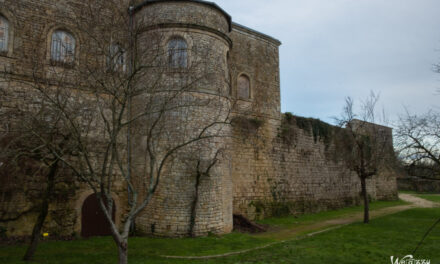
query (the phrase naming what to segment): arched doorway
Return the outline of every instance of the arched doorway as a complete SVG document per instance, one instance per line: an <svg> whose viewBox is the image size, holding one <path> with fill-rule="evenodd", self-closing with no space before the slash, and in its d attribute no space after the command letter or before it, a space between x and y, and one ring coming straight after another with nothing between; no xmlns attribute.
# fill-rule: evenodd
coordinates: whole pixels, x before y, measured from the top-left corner
<svg viewBox="0 0 440 264"><path fill-rule="evenodd" d="M96 194L92 194L86 198L82 206L81 215L81 237L103 236L107 236L111 235L111 230L110 225L107 220L99 205L99 202L96 196ZM115 219L115 212L116 210L115 203L113 203L112 218L114 222Z"/></svg>

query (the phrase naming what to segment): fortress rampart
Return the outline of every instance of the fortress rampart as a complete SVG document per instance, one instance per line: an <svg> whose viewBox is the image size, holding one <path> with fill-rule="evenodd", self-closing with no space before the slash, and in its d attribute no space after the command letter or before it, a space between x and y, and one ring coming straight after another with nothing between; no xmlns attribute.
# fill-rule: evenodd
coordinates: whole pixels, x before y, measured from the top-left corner
<svg viewBox="0 0 440 264"><path fill-rule="evenodd" d="M214 3L197 0L148 0L139 2L134 9L134 23L142 26L136 45L144 56L133 58L139 63L153 61L156 68L151 74L145 75L138 85L151 86L148 93L141 94L133 100L133 114L146 107L160 107L160 103L172 90L186 88L174 104L210 101L214 104L198 105L182 110L169 111L172 122L160 124L169 131L163 142L173 144L189 131L198 132L193 127L203 127L219 117L229 117L232 125L222 129L223 137L210 140L203 145L197 145L179 152L174 156L152 201L137 219L136 226L143 233L161 236L179 237L188 236L192 220L196 236L230 233L233 228L233 214L241 214L252 219L281 215L323 211L360 204L360 182L356 175L331 157L331 139L314 135L312 130L292 124L290 132L296 136L287 140L283 136L284 116L281 112L280 99L279 41L269 36L233 22L228 14ZM87 38L71 29L74 23L70 12L74 12L79 1L25 0L4 0L0 5L0 15L9 21L8 49L0 54L0 67L7 69L9 75L7 85L12 95L2 99L2 111L13 111L21 105L32 103L32 96L27 96L22 84L31 81L32 66L29 59L37 47L48 68L51 51L50 36L56 29L69 29L75 39L77 62L73 67L80 67L94 56L87 44ZM36 212L31 209L36 206L29 194L44 187L40 185L38 176L30 180L24 174L3 178L0 187L0 208L5 216L19 216L13 221L0 223L11 237L30 234ZM45 230L60 235L80 234L82 227L82 207L91 193L85 185L66 174L64 178L70 179L70 186L63 183L57 184L58 194L52 203ZM133 157L132 161L133 175L144 175L148 164L145 146L147 124L151 121L146 117L135 122L136 131L131 132ZM372 200L397 199L396 175L392 170L382 170L380 175L368 181L368 190ZM194 162L207 163L219 150L223 153L209 174L197 183ZM124 216L126 200L124 183L118 183L115 188L116 223ZM198 193L195 215L192 209L197 187Z"/></svg>

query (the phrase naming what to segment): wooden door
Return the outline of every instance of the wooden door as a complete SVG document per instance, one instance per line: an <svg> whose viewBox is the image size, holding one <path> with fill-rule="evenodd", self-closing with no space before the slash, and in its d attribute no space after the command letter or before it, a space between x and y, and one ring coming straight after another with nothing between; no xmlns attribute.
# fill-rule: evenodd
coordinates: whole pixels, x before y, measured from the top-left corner
<svg viewBox="0 0 440 264"><path fill-rule="evenodd" d="M99 205L99 202L95 194L91 194L84 202L82 208L81 226L82 226L81 232L81 236L84 237L103 236L107 236L111 235L111 230L110 225L107 220ZM113 202L113 207L112 214L113 222L115 219L115 214L116 208Z"/></svg>

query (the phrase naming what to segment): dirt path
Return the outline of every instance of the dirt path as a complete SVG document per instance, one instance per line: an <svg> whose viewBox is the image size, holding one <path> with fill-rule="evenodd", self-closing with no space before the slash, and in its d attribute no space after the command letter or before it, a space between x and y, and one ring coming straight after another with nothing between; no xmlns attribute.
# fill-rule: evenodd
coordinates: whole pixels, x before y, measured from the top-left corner
<svg viewBox="0 0 440 264"><path fill-rule="evenodd" d="M354 213L341 218L327 220L317 223L309 224L305 224L288 229L279 229L256 235L260 237L267 237L281 239L279 241L255 248L221 254L206 256L161 256L165 258L176 259L205 259L218 258L241 254L265 248L290 241L299 240L346 226L347 225L358 222L363 220L363 212L357 212L359 213ZM414 208L428 208L439 207L440 203L435 203L415 196L410 194L399 194L400 199L411 204L405 205L385 208L377 210L371 211L370 214L371 219L392 214Z"/></svg>
<svg viewBox="0 0 440 264"><path fill-rule="evenodd" d="M300 236L303 234L311 232L315 230L330 229L338 228L347 225L358 222L363 221L363 212L358 212L356 213L352 213L340 218L325 220L321 222L310 224L305 223L290 229L282 229L275 231L271 231L264 233L256 235L256 236L267 237L275 237L282 240L290 240L294 237ZM426 208L431 207L435 207L435 204L428 201L425 201L429 203L424 204L420 201L417 200L417 204L409 201L409 197L405 197L404 201L410 202L412 204L384 208L370 211L370 219L397 213L403 211L410 209L419 207ZM416 197L413 198L417 199L424 200ZM314 235L316 233L311 233ZM320 231L317 232L321 233Z"/></svg>
<svg viewBox="0 0 440 264"><path fill-rule="evenodd" d="M404 201L411 203L416 207L423 208L431 208L440 206L437 203L420 198L410 194L399 194L399 198Z"/></svg>

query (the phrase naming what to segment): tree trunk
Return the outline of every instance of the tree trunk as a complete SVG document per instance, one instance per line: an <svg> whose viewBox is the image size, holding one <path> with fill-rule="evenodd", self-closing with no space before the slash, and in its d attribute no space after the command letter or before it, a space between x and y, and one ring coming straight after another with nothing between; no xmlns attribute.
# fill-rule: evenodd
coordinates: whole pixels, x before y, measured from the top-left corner
<svg viewBox="0 0 440 264"><path fill-rule="evenodd" d="M362 197L363 195L364 203L364 223L369 223L369 202L367 190L366 185L366 180L363 176L362 178L361 176Z"/></svg>
<svg viewBox="0 0 440 264"><path fill-rule="evenodd" d="M128 240L127 242L123 242L119 244L118 243L118 248L119 264L127 264L128 262Z"/></svg>
<svg viewBox="0 0 440 264"><path fill-rule="evenodd" d="M51 167L47 179L47 185L41 206L41 209L37 220L34 225L30 244L23 258L24 261L31 261L33 258L39 242L42 228L46 218L48 214L49 205L49 201L54 189L55 176L57 172L58 166L58 159Z"/></svg>
<svg viewBox="0 0 440 264"><path fill-rule="evenodd" d="M190 227L189 231L189 235L194 238L196 236L194 228L195 228L196 220L197 214L196 216L197 211L197 207L199 195L199 190L201 174L198 170L196 177L195 192L194 199L192 203L191 212Z"/></svg>

